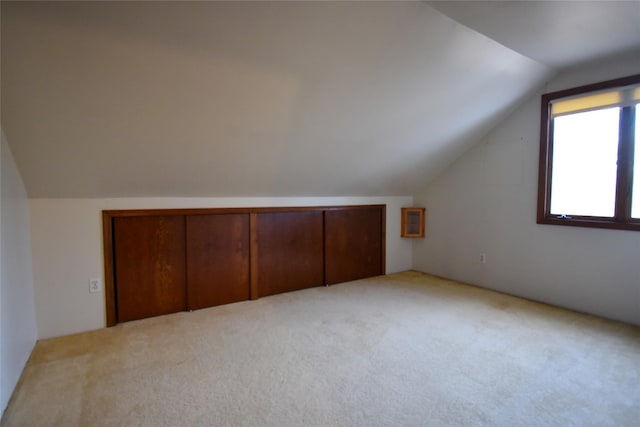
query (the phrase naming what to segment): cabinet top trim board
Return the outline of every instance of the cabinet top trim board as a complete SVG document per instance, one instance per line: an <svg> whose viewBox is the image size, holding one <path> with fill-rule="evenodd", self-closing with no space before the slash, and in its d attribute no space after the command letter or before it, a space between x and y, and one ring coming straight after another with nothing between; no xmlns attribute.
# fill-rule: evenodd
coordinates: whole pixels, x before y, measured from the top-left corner
<svg viewBox="0 0 640 427"><path fill-rule="evenodd" d="M329 206L317 206L269 207L252 207L230 208L179 208L157 209L138 209L116 210L103 210L103 219L109 219L114 217L137 216L189 215L229 214L248 213L285 212L308 211L321 211L351 209L387 208L385 204L375 204L373 205L351 205Z"/></svg>

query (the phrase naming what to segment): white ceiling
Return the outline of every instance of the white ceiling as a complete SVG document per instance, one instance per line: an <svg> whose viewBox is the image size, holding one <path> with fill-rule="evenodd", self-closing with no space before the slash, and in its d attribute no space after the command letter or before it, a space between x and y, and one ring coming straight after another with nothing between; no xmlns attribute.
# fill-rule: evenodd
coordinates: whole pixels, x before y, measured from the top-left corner
<svg viewBox="0 0 640 427"><path fill-rule="evenodd" d="M428 3L456 21L495 40L503 45L546 65L559 69L602 58L632 51L640 53L640 1L557 1L433 1Z"/></svg>
<svg viewBox="0 0 640 427"><path fill-rule="evenodd" d="M410 195L436 175L506 115L511 108L553 74L552 68L505 47L505 29L497 42L454 21L424 2L177 2L99 2L2 2L2 125L31 197L334 195Z"/></svg>

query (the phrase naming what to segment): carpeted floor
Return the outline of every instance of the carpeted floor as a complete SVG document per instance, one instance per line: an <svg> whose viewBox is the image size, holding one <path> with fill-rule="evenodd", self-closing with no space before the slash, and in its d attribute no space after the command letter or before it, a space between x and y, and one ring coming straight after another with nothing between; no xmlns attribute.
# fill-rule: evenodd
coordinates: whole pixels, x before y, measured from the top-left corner
<svg viewBox="0 0 640 427"><path fill-rule="evenodd" d="M97 331L38 342L3 419L2 426L325 426L334 425L357 426L640 426L640 328L592 317L417 273L403 273L274 296L230 305L132 322Z"/></svg>

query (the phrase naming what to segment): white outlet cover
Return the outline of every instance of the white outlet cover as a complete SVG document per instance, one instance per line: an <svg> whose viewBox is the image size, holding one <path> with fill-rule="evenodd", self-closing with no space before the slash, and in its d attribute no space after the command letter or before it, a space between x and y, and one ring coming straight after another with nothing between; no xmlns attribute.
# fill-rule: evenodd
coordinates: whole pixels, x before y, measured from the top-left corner
<svg viewBox="0 0 640 427"><path fill-rule="evenodd" d="M102 288L102 284L101 279L97 278L93 278L89 279L89 292L92 293L96 293L101 292Z"/></svg>

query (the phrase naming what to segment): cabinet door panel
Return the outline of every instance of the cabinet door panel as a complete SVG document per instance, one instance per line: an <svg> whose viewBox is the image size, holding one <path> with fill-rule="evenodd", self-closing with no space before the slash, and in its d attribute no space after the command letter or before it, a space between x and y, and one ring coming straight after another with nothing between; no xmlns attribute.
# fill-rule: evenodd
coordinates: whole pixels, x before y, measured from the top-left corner
<svg viewBox="0 0 640 427"><path fill-rule="evenodd" d="M338 210L328 210L325 214L325 247L326 267L325 271L327 284L334 284L383 274L382 261L382 226L383 216L381 208L347 208Z"/></svg>
<svg viewBox="0 0 640 427"><path fill-rule="evenodd" d="M113 225L116 297L117 305L117 321L122 322L186 310L185 281L185 216L177 215L175 216L148 216L115 218Z"/></svg>
<svg viewBox="0 0 640 427"><path fill-rule="evenodd" d="M323 256L323 215L321 211L305 211L303 212L288 212L258 213L257 218L257 253L255 258L257 262L257 281L258 297L323 285L324 281Z"/></svg>
<svg viewBox="0 0 640 427"><path fill-rule="evenodd" d="M212 215L191 215L187 217L187 284L188 306L190 310L241 301L249 299L250 284L249 279L249 214L214 214Z"/></svg>

